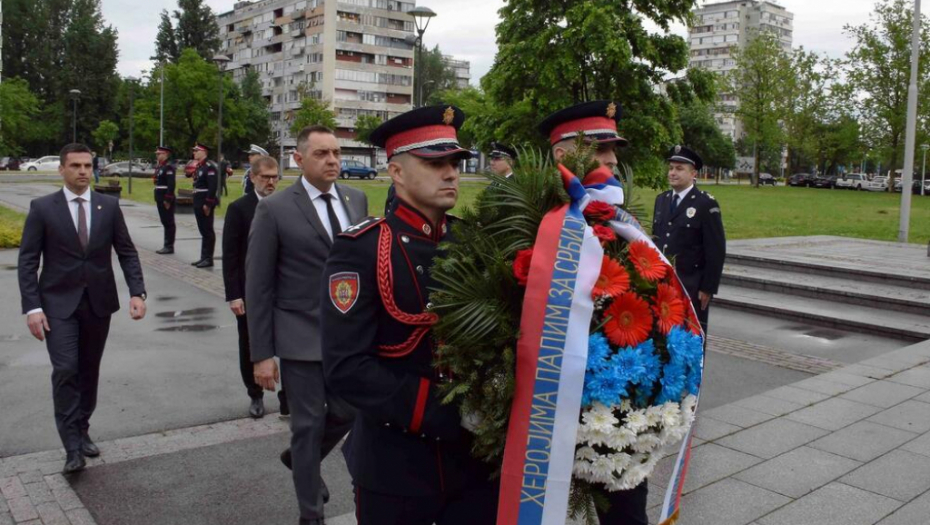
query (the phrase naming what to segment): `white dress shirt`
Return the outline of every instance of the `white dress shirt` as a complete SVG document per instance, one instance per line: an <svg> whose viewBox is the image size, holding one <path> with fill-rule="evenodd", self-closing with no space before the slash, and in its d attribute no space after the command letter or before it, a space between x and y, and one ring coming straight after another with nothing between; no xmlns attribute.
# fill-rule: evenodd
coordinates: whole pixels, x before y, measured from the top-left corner
<svg viewBox="0 0 930 525"><path fill-rule="evenodd" d="M318 189L307 181L305 177L301 176L301 181L311 200L316 210L320 220L332 240L333 238L333 229L330 223L326 202L322 197L323 193ZM340 224L340 231L345 231L351 224L347 211L344 206L334 185L326 192L334 197L331 200L333 207Z"/></svg>
<svg viewBox="0 0 930 525"><path fill-rule="evenodd" d="M680 192L676 192L675 195L678 195L679 198L678 203L680 206L684 201L689 192L694 188L694 184L693 183L690 185L685 189ZM674 200L674 195L673 198Z"/></svg>

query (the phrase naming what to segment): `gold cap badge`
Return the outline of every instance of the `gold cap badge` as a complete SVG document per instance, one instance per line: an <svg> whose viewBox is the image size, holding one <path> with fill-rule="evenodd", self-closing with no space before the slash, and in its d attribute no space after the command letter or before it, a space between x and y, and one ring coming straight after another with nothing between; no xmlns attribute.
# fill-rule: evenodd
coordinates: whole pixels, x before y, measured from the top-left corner
<svg viewBox="0 0 930 525"><path fill-rule="evenodd" d="M616 111L617 107L615 103L611 102L607 107L606 116L609 118L613 119L616 114Z"/></svg>
<svg viewBox="0 0 930 525"><path fill-rule="evenodd" d="M453 123L455 115L454 109L451 106L446 108L443 115L443 123L446 125L450 125Z"/></svg>

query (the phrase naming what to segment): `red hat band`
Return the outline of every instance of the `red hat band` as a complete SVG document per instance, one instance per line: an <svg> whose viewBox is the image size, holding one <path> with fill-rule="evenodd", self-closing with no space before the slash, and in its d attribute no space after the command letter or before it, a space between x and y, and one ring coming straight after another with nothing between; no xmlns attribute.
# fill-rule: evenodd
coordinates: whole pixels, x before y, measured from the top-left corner
<svg viewBox="0 0 930 525"><path fill-rule="evenodd" d="M412 129L395 134L386 140L385 147L388 158L392 156L421 148L443 145L449 145L458 146L456 127L445 125L431 125Z"/></svg>
<svg viewBox="0 0 930 525"><path fill-rule="evenodd" d="M193 151L208 151L207 149L203 147L198 145L193 147Z"/></svg>
<svg viewBox="0 0 930 525"><path fill-rule="evenodd" d="M617 124L615 120L604 116L598 116L583 118L566 122L555 127L550 134L550 143L553 145L564 140L576 137L580 133L582 132L588 135L593 134L601 134L608 133L617 134Z"/></svg>

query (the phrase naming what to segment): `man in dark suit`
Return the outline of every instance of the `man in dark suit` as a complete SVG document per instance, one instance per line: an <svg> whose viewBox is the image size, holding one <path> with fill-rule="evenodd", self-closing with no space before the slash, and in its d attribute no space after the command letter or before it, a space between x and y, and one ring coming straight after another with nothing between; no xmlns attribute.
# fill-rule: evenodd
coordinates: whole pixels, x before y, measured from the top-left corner
<svg viewBox="0 0 930 525"><path fill-rule="evenodd" d="M322 270L335 236L367 216L367 200L364 192L334 183L340 175L340 147L333 130L320 126L310 126L299 132L294 158L303 171L300 179L289 188L276 193L258 203L251 229L246 264L246 290L251 352L256 382L267 390L274 390L279 374L274 356L281 360L280 377L291 413L293 475L300 509L300 524L321 524L323 519L323 483L320 474L320 462L347 433L354 418L353 409L325 390L321 359L320 321Z"/></svg>
<svg viewBox="0 0 930 525"><path fill-rule="evenodd" d="M266 156L257 156L253 159L249 173L252 183L253 191L242 196L227 208L222 240L223 256L223 273L226 297L231 310L236 316L239 338L239 358L241 375L251 401L249 413L252 418L260 418L264 416L263 389L255 382L250 352L248 326L245 301L245 271L249 232L258 202L274 193L278 182L277 173L278 165L274 158ZM278 394L282 415L289 415L283 389Z"/></svg>
<svg viewBox="0 0 930 525"><path fill-rule="evenodd" d="M700 156L688 148L680 145L672 147L668 157L669 166L668 179L672 189L657 196L655 201L653 231L655 242L669 258L673 258L678 276L690 296L705 334L708 327L709 306L713 295L717 293L723 269L726 251L725 235L720 206L713 196L697 188L694 183L695 177L703 165Z"/></svg>
<svg viewBox="0 0 930 525"><path fill-rule="evenodd" d="M96 456L101 453L88 435L89 421L96 406L100 364L108 333L111 315L120 308L110 255L115 251L130 291L130 315L132 319L142 319L146 313L145 290L141 265L116 198L89 190L92 175L92 153L84 144L69 144L61 150L59 171L64 181L64 189L32 201L24 226L18 263L18 276L23 308L31 334L38 340L45 340L53 368L52 379L56 424L67 455L64 473L77 472L85 467L85 456Z"/></svg>

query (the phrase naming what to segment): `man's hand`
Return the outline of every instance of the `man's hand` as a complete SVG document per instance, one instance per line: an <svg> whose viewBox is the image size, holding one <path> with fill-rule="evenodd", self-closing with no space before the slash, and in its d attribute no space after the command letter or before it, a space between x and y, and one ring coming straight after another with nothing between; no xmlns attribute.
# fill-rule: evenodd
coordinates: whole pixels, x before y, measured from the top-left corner
<svg viewBox="0 0 930 525"><path fill-rule="evenodd" d="M279 380L279 376L277 364L273 357L254 363L253 368L254 381L264 389L273 392L276 388L276 384Z"/></svg>
<svg viewBox="0 0 930 525"><path fill-rule="evenodd" d="M37 340L42 341L44 340L44 332L50 332L50 327L47 318L43 312L36 312L27 316L27 325L31 333Z"/></svg>
<svg viewBox="0 0 930 525"><path fill-rule="evenodd" d="M237 299L229 302L229 306L232 312L237 316L241 316L245 315L245 307L243 299Z"/></svg>
<svg viewBox="0 0 930 525"><path fill-rule="evenodd" d="M203 205L202 209L205 216L210 216L211 212L211 208L207 205Z"/></svg>
<svg viewBox="0 0 930 525"><path fill-rule="evenodd" d="M167 201L165 201L164 200L163 205L166 210L170 210L171 206L171 203Z"/></svg>
<svg viewBox="0 0 930 525"><path fill-rule="evenodd" d="M702 291L699 291L699 298L701 309L702 311L707 309L711 300L712 295Z"/></svg>
<svg viewBox="0 0 930 525"><path fill-rule="evenodd" d="M145 315L146 311L146 305L144 301L141 297L133 296L130 301L130 317L134 320L138 320L142 319Z"/></svg>

